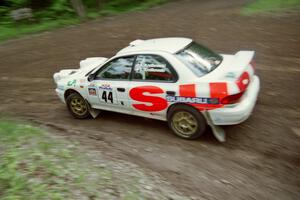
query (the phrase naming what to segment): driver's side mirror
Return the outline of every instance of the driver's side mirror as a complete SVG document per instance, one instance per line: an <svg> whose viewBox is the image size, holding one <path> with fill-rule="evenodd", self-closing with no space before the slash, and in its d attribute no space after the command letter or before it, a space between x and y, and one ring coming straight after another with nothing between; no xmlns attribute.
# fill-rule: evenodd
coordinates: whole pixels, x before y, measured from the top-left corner
<svg viewBox="0 0 300 200"><path fill-rule="evenodd" d="M90 74L87 79L89 82L93 81L95 78L95 74Z"/></svg>

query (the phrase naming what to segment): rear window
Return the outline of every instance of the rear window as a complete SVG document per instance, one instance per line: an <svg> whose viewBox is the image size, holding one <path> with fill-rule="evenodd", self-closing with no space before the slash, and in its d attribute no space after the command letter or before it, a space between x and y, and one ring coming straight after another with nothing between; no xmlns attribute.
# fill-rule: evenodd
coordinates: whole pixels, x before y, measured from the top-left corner
<svg viewBox="0 0 300 200"><path fill-rule="evenodd" d="M209 49L208 48L196 43L197 42L192 42L192 43L182 50L176 54L176 55L192 72L199 77L203 76L217 68L221 63L223 59L222 56L216 53Z"/></svg>

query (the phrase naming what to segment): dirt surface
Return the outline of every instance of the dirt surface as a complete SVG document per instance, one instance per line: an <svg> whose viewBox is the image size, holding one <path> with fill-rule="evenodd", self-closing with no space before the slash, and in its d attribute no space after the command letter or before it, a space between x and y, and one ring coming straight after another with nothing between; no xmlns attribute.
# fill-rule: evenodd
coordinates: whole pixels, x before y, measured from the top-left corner
<svg viewBox="0 0 300 200"><path fill-rule="evenodd" d="M145 169L157 172L183 194L193 199L300 199L300 193L300 78L300 16L297 12L247 17L239 15L239 8L248 1L232 0L220 1L198 0L173 2L144 12L139 12L104 18L77 26L10 41L0 44L0 102L0 111L2 116L12 116L31 121L59 130L68 138L79 141L83 146L102 151L113 159L120 159L135 163ZM219 52L234 53L243 49L256 50L257 73L262 80L262 89L253 115L245 122L240 125L225 127L227 134L227 142L223 144L219 143L208 133L198 141L187 141L176 137L169 131L166 123L132 116L106 112L96 119L78 120L72 118L64 105L59 101L54 92L53 73L64 67L77 67L79 60L89 57L100 56L109 57L133 40L139 38L144 39L171 36L183 36L193 38Z"/></svg>

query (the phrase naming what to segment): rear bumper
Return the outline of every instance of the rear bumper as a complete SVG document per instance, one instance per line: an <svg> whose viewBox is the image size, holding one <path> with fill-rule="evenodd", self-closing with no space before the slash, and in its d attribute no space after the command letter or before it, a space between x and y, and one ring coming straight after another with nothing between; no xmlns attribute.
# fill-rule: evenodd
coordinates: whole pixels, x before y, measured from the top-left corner
<svg viewBox="0 0 300 200"><path fill-rule="evenodd" d="M258 77L259 76L254 76L252 81L249 85L247 89L240 102L234 105L231 105L234 107L225 107L212 110L208 111L208 112L213 123L213 124L218 125L231 125L238 124L246 120L251 114L255 105L260 88L260 81Z"/></svg>

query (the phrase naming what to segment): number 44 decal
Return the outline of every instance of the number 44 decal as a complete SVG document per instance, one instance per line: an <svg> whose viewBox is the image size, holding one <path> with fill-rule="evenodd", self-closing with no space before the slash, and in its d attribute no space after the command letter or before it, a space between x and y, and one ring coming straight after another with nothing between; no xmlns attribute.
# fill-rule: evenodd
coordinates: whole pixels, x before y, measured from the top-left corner
<svg viewBox="0 0 300 200"><path fill-rule="evenodd" d="M103 91L102 96L102 98L107 104L109 100L112 104L113 102L113 98L112 91Z"/></svg>

